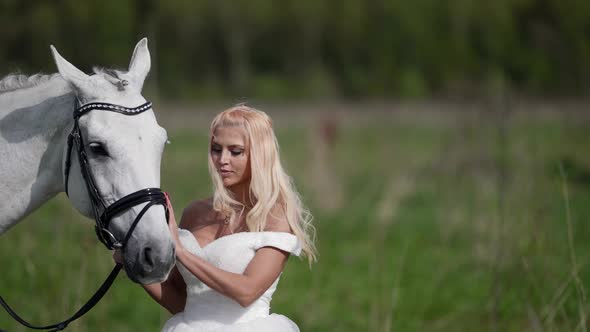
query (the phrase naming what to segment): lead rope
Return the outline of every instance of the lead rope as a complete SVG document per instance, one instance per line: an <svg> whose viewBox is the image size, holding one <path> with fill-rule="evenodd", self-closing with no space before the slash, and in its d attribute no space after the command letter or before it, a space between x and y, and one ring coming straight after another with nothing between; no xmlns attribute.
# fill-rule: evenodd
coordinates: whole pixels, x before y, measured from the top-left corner
<svg viewBox="0 0 590 332"><path fill-rule="evenodd" d="M107 292L112 285L123 265L117 264L113 269L107 278L100 287L84 305L73 315L69 318L61 322L45 326L36 326L26 321L22 318L8 305L4 299L0 296L0 303L9 314L17 321L21 324L31 329L42 330L47 330L50 332L55 332L63 330L72 322L85 314L97 304ZM0 328L0 332L8 332L8 331Z"/></svg>
<svg viewBox="0 0 590 332"><path fill-rule="evenodd" d="M73 315L69 318L59 323L43 326L37 326L28 322L19 316L7 303L0 295L0 304L9 314L14 319L21 324L31 329L42 330L49 330L49 332L55 332L63 330L72 322L81 317L95 306L109 290L121 269L122 265L117 263L107 278L100 287L86 303ZM123 245L126 244L138 223L149 208L157 204L162 204L159 202L151 200L142 209L133 222L123 241ZM167 223L169 223L169 219L170 213L167 205L165 202L165 214ZM136 200L133 196L138 193L135 193L128 196L130 201ZM127 198L122 199L121 205L125 208ZM0 332L8 332L8 331L0 328ZM165 197L168 197L167 193L163 193Z"/></svg>

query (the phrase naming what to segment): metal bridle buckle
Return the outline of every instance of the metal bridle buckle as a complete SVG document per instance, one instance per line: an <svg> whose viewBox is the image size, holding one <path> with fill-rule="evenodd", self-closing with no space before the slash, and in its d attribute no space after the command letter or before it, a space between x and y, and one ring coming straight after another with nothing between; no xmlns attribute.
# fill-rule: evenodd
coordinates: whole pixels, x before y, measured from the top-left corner
<svg viewBox="0 0 590 332"><path fill-rule="evenodd" d="M116 239L116 238L108 229L101 227L95 225L95 231L97 236L102 243L110 250L121 249L123 248L123 244Z"/></svg>

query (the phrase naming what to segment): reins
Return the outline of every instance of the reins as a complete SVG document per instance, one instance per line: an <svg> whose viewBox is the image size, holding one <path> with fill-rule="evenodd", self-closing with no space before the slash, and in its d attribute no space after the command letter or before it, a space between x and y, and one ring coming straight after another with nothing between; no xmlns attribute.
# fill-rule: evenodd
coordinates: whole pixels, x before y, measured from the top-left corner
<svg viewBox="0 0 590 332"><path fill-rule="evenodd" d="M110 250L124 248L132 233L143 216L149 208L155 205L163 205L165 210L166 222L169 223L169 214L165 195L160 188L148 188L139 190L128 195L107 206L98 189L91 172L86 153L81 132L79 126L79 118L93 110L109 111L131 116L139 114L144 112L152 107L152 102L147 102L134 108L100 102L98 103L90 103L76 108L73 113L74 121L74 126L68 137L67 144L67 153L65 165L65 191L69 196L68 185L72 151L75 146L83 178L91 201L95 222L95 229L98 239ZM103 283L84 305L69 318L58 323L42 326L33 325L22 318L8 305L0 295L0 304L8 313L11 317L21 324L31 329L46 330L53 332L60 331L66 328L69 324L82 316L95 306L109 290L121 269L123 265L117 264ZM136 217L122 240L118 240L108 228L112 218L129 209L143 203L147 203ZM7 331L0 328L0 332L7 332Z"/></svg>
<svg viewBox="0 0 590 332"><path fill-rule="evenodd" d="M42 326L33 325L22 318L8 305L4 299L0 296L0 304L8 313L11 317L22 325L34 330L47 330L50 332L55 332L63 330L72 322L76 320L85 314L97 304L107 292L120 272L122 265L116 264L114 268L100 287L84 305L73 315L69 318L58 323ZM6 330L0 329L0 332L9 332Z"/></svg>

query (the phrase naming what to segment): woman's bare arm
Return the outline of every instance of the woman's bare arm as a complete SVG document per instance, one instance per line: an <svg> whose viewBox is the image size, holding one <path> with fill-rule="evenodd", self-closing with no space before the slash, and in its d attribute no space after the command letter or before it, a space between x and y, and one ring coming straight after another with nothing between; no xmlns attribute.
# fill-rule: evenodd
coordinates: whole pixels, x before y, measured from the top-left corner
<svg viewBox="0 0 590 332"><path fill-rule="evenodd" d="M177 251L177 258L188 270L209 287L230 298L231 298L244 307L248 306L261 296L272 284L278 277L283 270L289 256L289 253L283 251L273 247L265 247L258 250L252 260L247 267L243 274L237 274L220 269L203 259L183 249Z"/></svg>
<svg viewBox="0 0 590 332"><path fill-rule="evenodd" d="M183 311L186 303L186 285L177 268L174 266L167 280L161 283L157 283L145 285L141 285L149 295L157 302L169 311L170 313L175 314Z"/></svg>
<svg viewBox="0 0 590 332"><path fill-rule="evenodd" d="M186 291L186 283L175 265L171 271L168 277L164 282L145 285L141 285L150 296L154 300L161 305L171 313L175 314L184 310L187 296ZM193 224L194 222L195 212L199 213L194 207L204 205L199 202L195 202L184 210L180 222L181 226ZM122 264L121 252L117 249L113 255L115 262ZM174 216L173 210L171 210L171 218L170 222L176 223ZM173 209L170 205L169 209Z"/></svg>
<svg viewBox="0 0 590 332"><path fill-rule="evenodd" d="M172 213L169 224L172 237L176 244L176 257L183 265L188 270L200 280L211 288L232 299L244 307L250 305L264 293L280 275L289 257L289 253L273 247L264 247L258 250L246 268L243 274L232 273L218 268L202 258L192 254L182 246L178 238L178 228ZM195 225L194 220L198 224L200 219L209 210L206 201L200 201L185 210L183 218L192 220L191 224ZM289 232L290 228L285 220L277 220L273 217L268 224L272 225L268 230L283 232ZM181 227L187 228L186 223L181 220Z"/></svg>

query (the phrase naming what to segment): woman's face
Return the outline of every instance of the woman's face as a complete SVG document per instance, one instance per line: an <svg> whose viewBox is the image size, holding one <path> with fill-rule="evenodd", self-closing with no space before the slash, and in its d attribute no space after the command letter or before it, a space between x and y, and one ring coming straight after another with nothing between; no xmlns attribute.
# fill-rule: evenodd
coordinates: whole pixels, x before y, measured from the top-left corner
<svg viewBox="0 0 590 332"><path fill-rule="evenodd" d="M249 157L249 151L246 144L246 131L240 127L217 127L213 134L210 150L211 157L216 169L222 180L225 187L237 192L238 187L244 186L248 189L251 176Z"/></svg>

